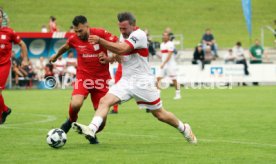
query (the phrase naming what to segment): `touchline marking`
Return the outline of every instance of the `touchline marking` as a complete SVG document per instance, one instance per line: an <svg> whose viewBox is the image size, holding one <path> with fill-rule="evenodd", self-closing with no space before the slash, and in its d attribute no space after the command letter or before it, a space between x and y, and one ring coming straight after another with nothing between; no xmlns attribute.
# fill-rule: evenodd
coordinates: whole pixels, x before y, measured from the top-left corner
<svg viewBox="0 0 276 164"><path fill-rule="evenodd" d="M202 138L198 139L199 145L201 141L205 142L209 142L222 143L241 144L246 145L252 145L268 147L276 147L276 144L272 144L262 143L251 142L235 140L222 140L206 139L200 139ZM120 133L104 132L105 133L113 135L129 136L136 137L144 137L153 138L168 137L166 136L147 135L140 135L130 134ZM179 137L169 137L172 139L179 139Z"/></svg>
<svg viewBox="0 0 276 164"><path fill-rule="evenodd" d="M258 146L267 147L276 147L276 144L272 144L262 143L251 142L235 140L222 140L208 139L204 139L200 138L199 140L198 138L199 146L201 142L205 142L222 143L239 144L244 145ZM107 132L103 132L103 135L113 135L124 136L133 137L137 137L154 138L167 137L169 136L165 136L147 135L139 135L133 134L119 133ZM1 128L6 129L12 129L27 130L31 130L46 131L50 129L42 128L25 128L21 127L7 126L0 126L0 130ZM178 139L183 136L179 136L181 137L170 137L172 139ZM184 138L183 139L184 141Z"/></svg>
<svg viewBox="0 0 276 164"><path fill-rule="evenodd" d="M57 120L57 117L56 117L52 115L40 114L25 114L27 115L34 115L32 116L42 117L46 119L34 121L28 122L19 123L5 124L3 125L6 127L17 125L26 125L35 124L44 123L51 122ZM18 114L24 114L26 113L15 113ZM0 127L2 127L1 125Z"/></svg>

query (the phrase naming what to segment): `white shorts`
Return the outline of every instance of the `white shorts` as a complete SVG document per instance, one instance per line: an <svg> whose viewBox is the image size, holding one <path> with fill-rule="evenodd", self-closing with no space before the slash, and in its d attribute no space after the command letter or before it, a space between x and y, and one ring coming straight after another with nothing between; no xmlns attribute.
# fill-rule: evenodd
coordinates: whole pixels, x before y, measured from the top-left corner
<svg viewBox="0 0 276 164"><path fill-rule="evenodd" d="M154 83L154 79L150 78L141 80L140 78L133 80L128 79L124 78L121 78L119 82L114 85L110 88L108 93L110 93L116 96L120 99L121 102L125 102L131 99L132 98L134 98L136 102L139 106L141 108L145 108L150 110L154 110L159 109L162 107L162 102L160 99L160 94L157 89Z"/></svg>
<svg viewBox="0 0 276 164"><path fill-rule="evenodd" d="M164 68L159 70L157 74L158 76L156 77L163 77L167 76L174 80L175 79L177 78L177 73L176 75L177 70L175 66L170 65L166 65Z"/></svg>

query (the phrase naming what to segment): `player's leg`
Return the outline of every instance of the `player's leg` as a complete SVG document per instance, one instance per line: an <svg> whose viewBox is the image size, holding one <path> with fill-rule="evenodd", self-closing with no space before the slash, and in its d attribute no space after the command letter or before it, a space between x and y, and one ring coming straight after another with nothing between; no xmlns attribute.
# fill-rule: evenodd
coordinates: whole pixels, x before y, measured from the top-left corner
<svg viewBox="0 0 276 164"><path fill-rule="evenodd" d="M76 80L76 82L74 86L74 88L71 99L69 106L69 119L68 119L61 125L61 129L65 131L67 134L70 129L72 124L72 123L77 121L78 117L78 112L79 112L82 105L89 92L88 91L83 85L83 81L81 80Z"/></svg>
<svg viewBox="0 0 276 164"><path fill-rule="evenodd" d="M191 129L190 125L186 123L187 124L185 124L174 115L173 113L169 112L162 108L158 108L160 109L152 110L151 111L152 113L154 117L155 117L160 121L168 124L178 129L184 136L187 140L189 142L193 144L196 144L197 142L197 140Z"/></svg>
<svg viewBox="0 0 276 164"><path fill-rule="evenodd" d="M90 94L92 103L95 111L97 111L99 107L99 105L101 98L102 98L107 94L108 90L108 86L104 86L104 85L100 88L96 89L96 88L92 90L91 90ZM103 121L101 125L97 131L96 133L98 133L103 130L106 124L106 121L107 117L105 117L104 116Z"/></svg>
<svg viewBox="0 0 276 164"><path fill-rule="evenodd" d="M193 134L189 125L188 124L184 124L172 113L165 110L162 106L162 102L160 98L160 94L158 92L156 88L147 88L143 89L138 87L131 90L131 91L138 105L143 108L150 110L153 115L154 116L159 120L168 124L176 128L178 128L181 133L184 134L185 138L191 143L196 143L196 138ZM143 85L146 86L150 86L150 84L148 85Z"/></svg>
<svg viewBox="0 0 276 164"><path fill-rule="evenodd" d="M173 84L175 88L175 95L174 99L181 99L180 85L176 79L176 78L172 80L173 82Z"/></svg>
<svg viewBox="0 0 276 164"><path fill-rule="evenodd" d="M176 67L173 65L169 65L168 70L168 74L172 81L175 88L175 95L174 99L181 99L180 89L180 85L177 80L177 72L176 74L177 70Z"/></svg>
<svg viewBox="0 0 276 164"><path fill-rule="evenodd" d="M0 78L0 124L3 124L6 120L7 116L11 113L11 109L6 106L4 100L4 96L3 98L2 92L5 87L5 85L9 75L11 64L12 63L8 63L4 65L1 65L0 68L0 73L1 71Z"/></svg>
<svg viewBox="0 0 276 164"><path fill-rule="evenodd" d="M105 117L106 118L110 107L120 101L120 99L114 95L110 93L108 93L100 100L98 108L95 113L93 118L89 126L84 125L76 122L72 124L73 129L74 129L80 134L81 134L85 135L86 139L88 139L90 142L91 144L91 141L96 140L96 133L102 125L104 121Z"/></svg>
<svg viewBox="0 0 276 164"><path fill-rule="evenodd" d="M69 106L69 118L61 125L61 129L66 133L68 133L68 132L71 128L73 122L76 122L78 118L78 114L83 103L85 99L85 96L81 95L73 95L71 98L71 100Z"/></svg>
<svg viewBox="0 0 276 164"><path fill-rule="evenodd" d="M126 79L121 79L118 83L112 86L109 91L105 96L100 99L99 105L89 126L83 125L79 123L73 123L72 126L79 134L83 134L89 141L91 138L95 138L95 134L98 130L99 128L102 124L104 120L107 116L109 109L111 106L120 102L129 100L131 97L128 92L128 87L129 81L125 80Z"/></svg>

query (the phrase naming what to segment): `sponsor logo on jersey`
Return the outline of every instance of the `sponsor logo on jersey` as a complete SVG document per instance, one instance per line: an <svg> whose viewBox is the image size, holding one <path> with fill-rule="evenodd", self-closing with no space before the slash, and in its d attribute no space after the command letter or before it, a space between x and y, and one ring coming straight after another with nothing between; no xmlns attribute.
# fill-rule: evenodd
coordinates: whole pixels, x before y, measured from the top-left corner
<svg viewBox="0 0 276 164"><path fill-rule="evenodd" d="M98 57L98 54L82 54L83 59L84 58L87 58Z"/></svg>
<svg viewBox="0 0 276 164"><path fill-rule="evenodd" d="M99 44L94 44L96 45L93 45L95 51L99 50Z"/></svg>
<svg viewBox="0 0 276 164"><path fill-rule="evenodd" d="M78 48L82 48L80 49L85 48L86 48L86 46L78 46Z"/></svg>
<svg viewBox="0 0 276 164"><path fill-rule="evenodd" d="M2 34L1 37L2 40L5 40L6 39L6 35Z"/></svg>

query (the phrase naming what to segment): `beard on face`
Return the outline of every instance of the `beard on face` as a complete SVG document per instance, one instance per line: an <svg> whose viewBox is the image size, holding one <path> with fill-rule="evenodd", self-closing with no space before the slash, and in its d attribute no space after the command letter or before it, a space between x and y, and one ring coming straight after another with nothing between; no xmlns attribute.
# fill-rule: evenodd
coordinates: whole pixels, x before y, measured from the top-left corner
<svg viewBox="0 0 276 164"><path fill-rule="evenodd" d="M88 34L84 34L84 35L79 36L80 39L84 41L88 40Z"/></svg>

